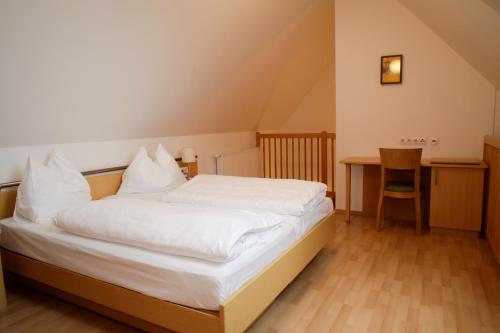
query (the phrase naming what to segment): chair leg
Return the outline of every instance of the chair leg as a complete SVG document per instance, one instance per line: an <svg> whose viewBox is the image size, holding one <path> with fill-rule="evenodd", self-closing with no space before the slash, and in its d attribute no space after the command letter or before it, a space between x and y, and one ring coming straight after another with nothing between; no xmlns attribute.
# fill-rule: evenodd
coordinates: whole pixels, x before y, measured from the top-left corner
<svg viewBox="0 0 500 333"><path fill-rule="evenodd" d="M384 196L382 195L380 195L378 204L377 217L376 223L377 231L379 231L381 230L381 226L384 219Z"/></svg>
<svg viewBox="0 0 500 333"><path fill-rule="evenodd" d="M419 196L415 198L415 213L416 219L416 231L417 235L421 235L422 231L422 218L421 205L421 201L420 196Z"/></svg>
<svg viewBox="0 0 500 333"><path fill-rule="evenodd" d="M382 229L385 221L385 199L381 199L383 200L381 208L381 214L380 212L381 218L380 229Z"/></svg>

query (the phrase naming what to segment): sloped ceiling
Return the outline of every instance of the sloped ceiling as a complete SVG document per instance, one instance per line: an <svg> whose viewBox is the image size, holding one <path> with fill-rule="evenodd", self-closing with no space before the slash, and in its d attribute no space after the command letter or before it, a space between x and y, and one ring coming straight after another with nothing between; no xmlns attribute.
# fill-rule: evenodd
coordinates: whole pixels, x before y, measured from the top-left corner
<svg viewBox="0 0 500 333"><path fill-rule="evenodd" d="M333 63L323 74L297 107L283 123L280 127L278 131L288 133L307 132L312 133L322 131L335 132L336 128L335 124L336 120L335 103L335 82L334 77L335 75Z"/></svg>
<svg viewBox="0 0 500 333"><path fill-rule="evenodd" d="M334 2L330 0L320 0L308 8L294 26L290 27L290 33L294 36L288 58L284 59L280 73L259 124L258 129L262 131L271 131L280 130L290 116L296 111L307 96L312 93L315 86L326 76L332 87L334 79L334 71L329 70L334 68ZM331 114L318 118L317 123L334 118L334 108L324 110L309 110L311 118L318 115L313 112L324 111ZM321 97L334 99L334 88ZM319 127L320 130L333 127L333 122ZM305 113L300 113L304 118L309 116ZM311 127L305 126L303 130Z"/></svg>
<svg viewBox="0 0 500 333"><path fill-rule="evenodd" d="M495 86L500 90L500 0L398 0L426 24ZM446 66L437 59L436 64Z"/></svg>
<svg viewBox="0 0 500 333"><path fill-rule="evenodd" d="M482 0L485 2L500 14L500 0Z"/></svg>
<svg viewBox="0 0 500 333"><path fill-rule="evenodd" d="M0 4L0 147L40 144L97 141L147 137L252 130L257 127L294 38L293 34L287 33L308 7L314 6L317 0L263 0L241 1L217 0L204 1L192 0L177 1L153 0L87 0L57 1L2 0Z"/></svg>

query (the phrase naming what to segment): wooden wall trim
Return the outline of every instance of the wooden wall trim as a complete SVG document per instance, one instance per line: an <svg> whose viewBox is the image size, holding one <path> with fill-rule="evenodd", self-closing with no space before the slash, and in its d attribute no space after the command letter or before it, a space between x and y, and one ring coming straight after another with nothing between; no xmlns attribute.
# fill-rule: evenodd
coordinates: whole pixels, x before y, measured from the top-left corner
<svg viewBox="0 0 500 333"><path fill-rule="evenodd" d="M486 135L484 143L484 161L489 164L489 168L486 179L484 201L484 223L486 236L496 258L498 263L500 264L500 138Z"/></svg>

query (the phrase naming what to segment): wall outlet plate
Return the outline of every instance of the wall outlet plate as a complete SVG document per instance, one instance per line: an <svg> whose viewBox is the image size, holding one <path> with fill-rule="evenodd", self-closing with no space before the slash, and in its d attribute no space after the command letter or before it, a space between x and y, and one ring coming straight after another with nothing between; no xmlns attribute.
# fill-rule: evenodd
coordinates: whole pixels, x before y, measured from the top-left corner
<svg viewBox="0 0 500 333"><path fill-rule="evenodd" d="M424 146L427 145L428 139L425 137L421 137L415 136L417 137L400 137L399 140L400 145L420 146Z"/></svg>

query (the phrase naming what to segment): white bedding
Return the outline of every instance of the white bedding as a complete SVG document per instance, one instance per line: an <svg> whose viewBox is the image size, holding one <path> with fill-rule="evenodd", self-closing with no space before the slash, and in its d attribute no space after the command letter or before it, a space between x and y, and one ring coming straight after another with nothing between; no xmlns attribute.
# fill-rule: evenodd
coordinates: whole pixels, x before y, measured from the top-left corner
<svg viewBox="0 0 500 333"><path fill-rule="evenodd" d="M134 247L92 239L66 233L53 225L40 225L28 222L15 221L11 218L2 220L0 226L2 228L1 245L8 250L89 276L161 299L192 307L217 311L221 304L247 281L258 273L300 238L333 209L331 199L326 198L321 203L302 217L286 217L284 222L280 227L264 233L256 245L247 250L234 260L227 263L209 262L192 258L158 253Z"/></svg>
<svg viewBox="0 0 500 333"><path fill-rule="evenodd" d="M278 214L299 216L303 215L323 200L326 194L327 187L323 183L290 179L272 179L213 175L198 175L183 185L165 194L161 200L174 203L194 204L225 208L244 209L253 211L270 212Z"/></svg>
<svg viewBox="0 0 500 333"><path fill-rule="evenodd" d="M256 241L258 234L274 228L285 219L281 216L269 213L258 213L249 211L177 204L132 198L122 198L113 200L96 200L77 207L64 210L58 214L55 224L63 230L81 236L129 245L169 254L187 256L206 260L219 262L230 261L239 255Z"/></svg>
<svg viewBox="0 0 500 333"><path fill-rule="evenodd" d="M130 194L117 194L108 196L103 198L104 199L112 199L131 198L142 199L146 200L157 201L161 201L161 198L168 192L159 192L157 193L144 193L136 194L138 193Z"/></svg>

